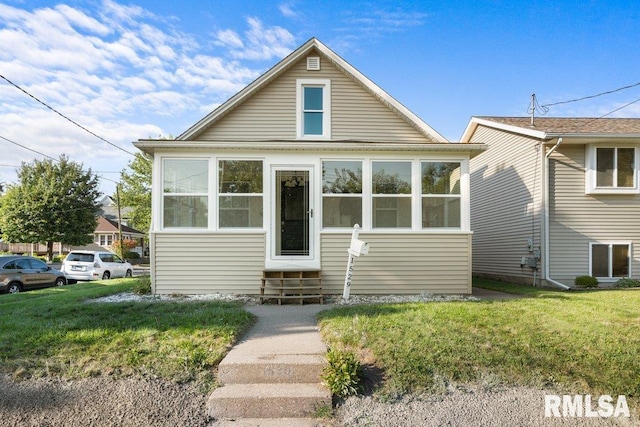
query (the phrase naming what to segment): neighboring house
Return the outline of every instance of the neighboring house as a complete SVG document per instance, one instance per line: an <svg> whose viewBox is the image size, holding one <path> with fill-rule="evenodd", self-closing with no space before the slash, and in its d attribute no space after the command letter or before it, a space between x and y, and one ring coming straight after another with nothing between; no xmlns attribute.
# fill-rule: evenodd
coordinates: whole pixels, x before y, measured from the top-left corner
<svg viewBox="0 0 640 427"><path fill-rule="evenodd" d="M94 243L102 247L110 250L116 252L113 246L119 239L119 229L118 222L101 216L97 219L97 225L94 234ZM130 250L142 256L145 252L145 234L141 232L123 224L121 227L123 240L133 240L137 243L135 248Z"/></svg>
<svg viewBox="0 0 640 427"><path fill-rule="evenodd" d="M128 226L132 226L130 217L132 209L132 207L122 206L119 213L117 203L111 196L105 195L99 203L100 207L98 212L98 216L101 216L114 221L118 222L121 217L121 224Z"/></svg>
<svg viewBox="0 0 640 427"><path fill-rule="evenodd" d="M489 150L471 160L471 226L474 231L473 246L473 274L532 284L546 283L562 287L573 286L576 276L595 275L601 283L612 283L623 277L640 278L640 190L639 179L640 119L610 118L536 118L520 117L473 117L462 136L462 143L487 143Z"/></svg>
<svg viewBox="0 0 640 427"><path fill-rule="evenodd" d="M351 292L363 294L438 293L471 293L471 232L469 220L469 158L483 149L484 145L451 143L314 37L174 140L140 140L133 145L153 157L152 221L150 235L152 282L154 293L258 293L263 270L291 271L320 270L325 294L342 294L350 240L354 223L363 227L359 237L370 244L370 252L356 261Z"/></svg>

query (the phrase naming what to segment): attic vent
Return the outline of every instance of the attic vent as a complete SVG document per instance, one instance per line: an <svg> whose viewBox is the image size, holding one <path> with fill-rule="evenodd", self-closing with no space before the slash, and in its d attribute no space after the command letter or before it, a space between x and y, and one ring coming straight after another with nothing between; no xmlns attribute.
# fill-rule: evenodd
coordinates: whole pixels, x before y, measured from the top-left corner
<svg viewBox="0 0 640 427"><path fill-rule="evenodd" d="M316 71L320 70L320 58L318 57L307 57L307 70L310 71Z"/></svg>

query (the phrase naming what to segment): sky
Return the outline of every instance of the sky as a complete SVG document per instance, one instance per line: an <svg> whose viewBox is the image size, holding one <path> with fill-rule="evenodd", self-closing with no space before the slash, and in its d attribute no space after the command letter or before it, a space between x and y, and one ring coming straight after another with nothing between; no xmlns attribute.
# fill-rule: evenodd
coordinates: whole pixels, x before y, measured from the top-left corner
<svg viewBox="0 0 640 427"><path fill-rule="evenodd" d="M533 92L540 106L572 100L640 83L640 8L635 1L591 0L353 1L131 0L0 0L0 81L0 184L16 183L16 170L24 162L65 155L100 176L100 190L109 195L115 192L115 184L137 150L131 143L139 139L176 137L313 36L317 38L451 141L458 141L472 116L527 116ZM556 117L640 117L640 95L640 85L581 101L549 106L546 115ZM76 123L72 123L35 100L33 96Z"/></svg>

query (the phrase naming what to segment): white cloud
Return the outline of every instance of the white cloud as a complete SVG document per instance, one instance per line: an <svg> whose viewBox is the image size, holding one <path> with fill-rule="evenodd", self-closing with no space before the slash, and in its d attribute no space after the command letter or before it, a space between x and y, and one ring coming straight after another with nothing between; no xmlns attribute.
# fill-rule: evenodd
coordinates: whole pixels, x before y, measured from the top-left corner
<svg viewBox="0 0 640 427"><path fill-rule="evenodd" d="M222 31L217 33L217 44L229 48L230 52L233 57L238 59L261 60L269 60L275 58L281 58L289 54L295 46L295 38L289 31L279 26L267 27L265 28L260 20L254 17L250 17L246 19L250 28L244 34L246 41L244 43L236 33L228 31Z"/></svg>
<svg viewBox="0 0 640 427"><path fill-rule="evenodd" d="M292 2L285 2L287 3L282 3L278 5L278 8L282 14L284 16L288 18L299 18L301 15L298 11L294 10L294 6Z"/></svg>

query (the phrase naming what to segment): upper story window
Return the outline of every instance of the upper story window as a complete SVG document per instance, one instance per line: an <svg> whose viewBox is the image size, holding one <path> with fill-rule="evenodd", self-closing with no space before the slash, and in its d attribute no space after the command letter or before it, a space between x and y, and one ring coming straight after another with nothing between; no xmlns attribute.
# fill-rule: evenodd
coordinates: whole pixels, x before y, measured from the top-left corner
<svg viewBox="0 0 640 427"><path fill-rule="evenodd" d="M165 159L163 163L163 227L168 228L178 227L199 228L206 228L208 224L208 168L209 162L205 159Z"/></svg>
<svg viewBox="0 0 640 427"><path fill-rule="evenodd" d="M330 80L326 79L298 79L297 84L297 139L329 139L331 131L331 89Z"/></svg>
<svg viewBox="0 0 640 427"><path fill-rule="evenodd" d="M638 156L638 150L633 147L621 147L587 146L586 160L586 193L603 194L613 194L617 193L628 194L635 194L639 192L637 172Z"/></svg>

